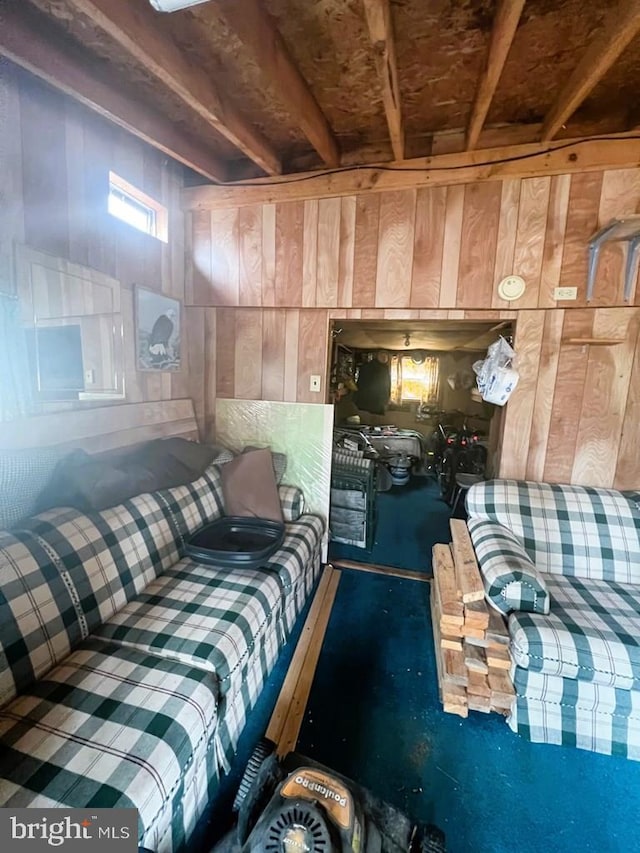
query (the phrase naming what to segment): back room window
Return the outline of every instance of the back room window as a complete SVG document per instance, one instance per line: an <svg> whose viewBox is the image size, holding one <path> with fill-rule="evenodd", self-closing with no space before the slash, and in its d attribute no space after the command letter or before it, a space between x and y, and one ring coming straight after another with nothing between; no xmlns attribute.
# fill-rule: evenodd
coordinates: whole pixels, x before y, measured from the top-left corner
<svg viewBox="0 0 640 853"><path fill-rule="evenodd" d="M108 212L115 217L140 230L164 242L168 242L168 213L165 207L115 173L109 172L109 183Z"/></svg>

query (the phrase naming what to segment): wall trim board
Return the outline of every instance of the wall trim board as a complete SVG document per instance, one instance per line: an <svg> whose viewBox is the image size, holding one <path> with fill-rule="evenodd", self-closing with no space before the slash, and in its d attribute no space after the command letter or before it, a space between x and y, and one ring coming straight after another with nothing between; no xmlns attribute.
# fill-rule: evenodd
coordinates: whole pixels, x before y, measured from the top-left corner
<svg viewBox="0 0 640 853"><path fill-rule="evenodd" d="M192 399L178 399L153 402L121 404L83 410L74 410L30 417L6 423L0 424L0 448L4 450L23 449L50 446L73 449L80 448L92 453L127 447L156 438L176 436L198 440L199 436Z"/></svg>
<svg viewBox="0 0 640 853"><path fill-rule="evenodd" d="M549 143L535 143L406 160L400 163L357 166L334 170L322 170L215 186L211 185L185 188L181 194L184 211L221 209L257 204L327 198L439 186L503 180L507 178L526 178L636 167L640 162L640 135L636 133L613 135L598 139L568 140Z"/></svg>

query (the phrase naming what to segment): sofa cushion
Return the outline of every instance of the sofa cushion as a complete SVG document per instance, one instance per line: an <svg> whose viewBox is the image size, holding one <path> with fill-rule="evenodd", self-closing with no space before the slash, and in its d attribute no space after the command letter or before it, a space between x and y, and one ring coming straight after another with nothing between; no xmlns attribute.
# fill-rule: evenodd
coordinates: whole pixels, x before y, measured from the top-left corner
<svg viewBox="0 0 640 853"><path fill-rule="evenodd" d="M576 747L637 760L640 759L640 691L634 691L572 679L550 676L515 667L512 674L516 694L508 721L510 728L534 742L544 742Z"/></svg>
<svg viewBox="0 0 640 853"><path fill-rule="evenodd" d="M63 662L0 712L0 737L4 746L0 756L0 807L134 807L139 809L140 843L155 849L171 847L159 841L172 827L164 825L175 810L166 806L179 802L197 765L202 763L216 730L218 699L215 681L206 671L90 639Z"/></svg>
<svg viewBox="0 0 640 853"><path fill-rule="evenodd" d="M0 601L7 616L0 623L0 706L66 656L77 643L144 589L160 572L169 568L179 560L183 538L223 512L219 470L212 466L200 479L188 485L139 496L113 508L87 515L70 508L58 508L22 522L12 535L0 534Z"/></svg>
<svg viewBox="0 0 640 853"><path fill-rule="evenodd" d="M42 510L63 505L72 506L84 512L90 512L115 506L137 495L191 483L201 476L217 455L217 448L177 437L148 441L137 447L91 455L80 449L68 455L58 466L39 501L39 505Z"/></svg>
<svg viewBox="0 0 640 853"><path fill-rule="evenodd" d="M36 536L56 554L60 565L64 567L74 587L89 626L89 631L109 617L151 582L159 572L175 563L179 558L179 536L163 502L153 495L142 495L126 503L98 513L84 514L73 508L59 508L45 512L25 523L25 529Z"/></svg>
<svg viewBox="0 0 640 853"><path fill-rule="evenodd" d="M278 489L278 493L284 521L289 522L297 521L303 513L305 506L304 495L301 489L297 487L284 485L280 485Z"/></svg>
<svg viewBox="0 0 640 853"><path fill-rule="evenodd" d="M277 485L281 485L287 466L287 455L283 453L272 451L270 450L273 469ZM252 452L256 450L263 449L258 446L250 445L243 448L242 453Z"/></svg>
<svg viewBox="0 0 640 853"><path fill-rule="evenodd" d="M283 517L270 449L264 448L241 454L222 467L222 483L226 515L256 517L282 522Z"/></svg>
<svg viewBox="0 0 640 853"><path fill-rule="evenodd" d="M220 469L213 463L199 479L189 484L168 489L164 489L154 493L164 504L173 521L182 544L182 540L207 523L216 519L224 514L224 508L221 475Z"/></svg>
<svg viewBox="0 0 640 853"><path fill-rule="evenodd" d="M72 648L89 633L78 597L66 571L55 554L38 538L26 532L0 533L0 708L68 655Z"/></svg>
<svg viewBox="0 0 640 853"><path fill-rule="evenodd" d="M265 566L256 570L242 569L232 571L201 565L189 559L183 560L149 585L147 589L95 631L97 637L177 660L191 666L201 666L217 675L223 695L234 694L245 680L248 663L255 647L259 647L265 634L278 634L279 646L285 641L289 626L283 621L286 603L311 570L319 544L322 527L320 519L307 517L296 524L288 525L284 544Z"/></svg>
<svg viewBox="0 0 640 853"><path fill-rule="evenodd" d="M632 497L618 491L597 488L505 480L494 480L475 484L467 493L466 504L470 519L480 518L496 522L510 529L519 540L540 571L590 577L595 580L610 580L629 584L640 583L640 509Z"/></svg>
<svg viewBox="0 0 640 853"><path fill-rule="evenodd" d="M551 612L547 615L523 613L513 613L509 618L512 656L518 666L537 672L617 687L629 690L640 686L640 587L615 583L552 575L548 575L546 580L551 602Z"/></svg>
<svg viewBox="0 0 640 853"><path fill-rule="evenodd" d="M35 512L40 495L50 479L61 459L68 451L55 447L8 450L0 450L0 530L7 530Z"/></svg>
<svg viewBox="0 0 640 853"><path fill-rule="evenodd" d="M478 518L469 520L468 527L479 564L487 598L497 609L506 614L515 611L535 612L544 614L549 612L549 597L543 575L537 569L517 538L507 528L493 522Z"/></svg>

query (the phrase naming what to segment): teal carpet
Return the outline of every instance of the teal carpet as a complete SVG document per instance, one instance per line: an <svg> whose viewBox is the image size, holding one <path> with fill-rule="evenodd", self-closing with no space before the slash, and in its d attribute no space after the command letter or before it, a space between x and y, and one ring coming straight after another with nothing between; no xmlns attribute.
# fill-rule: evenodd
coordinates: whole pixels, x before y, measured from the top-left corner
<svg viewBox="0 0 640 853"><path fill-rule="evenodd" d="M446 832L448 853L629 853L640 850L637 820L640 813L640 764L571 748L529 743L511 732L502 717L471 712L467 720L443 712L439 701L428 605L428 584L359 572L343 571L297 749L354 779L417 820L435 822Z"/></svg>
<svg viewBox="0 0 640 853"><path fill-rule="evenodd" d="M416 820L434 822L445 831L450 853L640 853L640 764L565 747L532 744L511 733L502 717L471 712L466 720L444 713L439 701L428 604L429 584L379 575L343 570L298 743L299 751L360 782ZM380 496L380 504L396 511L380 514L375 546L370 553L339 546L343 557L426 571L430 568L429 553L434 542L447 540L449 512L432 481L422 480ZM208 838L219 833L228 820L230 802L251 749L264 732L294 647L288 644L244 732L231 776L225 778L217 807L209 814ZM194 853L209 847L191 846Z"/></svg>
<svg viewBox="0 0 640 853"><path fill-rule="evenodd" d="M376 522L373 546L370 551L340 543L330 543L329 559L345 559L429 572L431 568L431 550L434 543L445 541L442 537L447 536L450 508L440 497L438 486L432 477L412 477L407 486L394 486L387 492L378 493L376 497Z"/></svg>

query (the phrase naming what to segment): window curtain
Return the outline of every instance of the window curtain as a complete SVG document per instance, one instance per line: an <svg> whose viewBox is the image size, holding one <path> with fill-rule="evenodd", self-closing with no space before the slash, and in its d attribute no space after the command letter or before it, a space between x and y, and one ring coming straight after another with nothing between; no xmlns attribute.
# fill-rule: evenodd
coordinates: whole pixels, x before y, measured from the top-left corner
<svg viewBox="0 0 640 853"><path fill-rule="evenodd" d="M425 392L422 402L427 403L438 403L440 392L440 359L437 357L427 357L423 363L424 371L424 382Z"/></svg>
<svg viewBox="0 0 640 853"><path fill-rule="evenodd" d="M21 418L31 413L33 409L29 364L26 340L21 322L19 304L16 297L0 292L0 422Z"/></svg>
<svg viewBox="0 0 640 853"><path fill-rule="evenodd" d="M393 356L391 360L391 399L393 403L399 405L403 402L415 401L432 404L437 403L439 399L440 387L440 358L433 356L425 357L423 361L416 363L411 356L403 354Z"/></svg>
<svg viewBox="0 0 640 853"><path fill-rule="evenodd" d="M391 358L390 368L391 390L391 394L390 396L392 403L399 405L402 401L402 357L397 355L396 355Z"/></svg>

